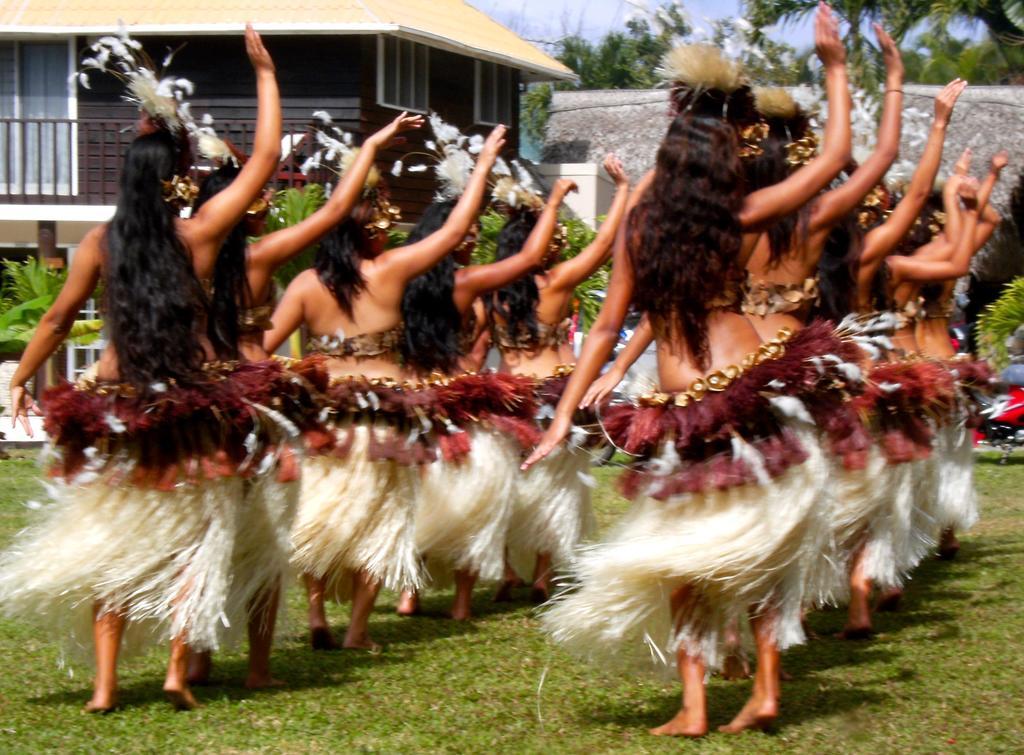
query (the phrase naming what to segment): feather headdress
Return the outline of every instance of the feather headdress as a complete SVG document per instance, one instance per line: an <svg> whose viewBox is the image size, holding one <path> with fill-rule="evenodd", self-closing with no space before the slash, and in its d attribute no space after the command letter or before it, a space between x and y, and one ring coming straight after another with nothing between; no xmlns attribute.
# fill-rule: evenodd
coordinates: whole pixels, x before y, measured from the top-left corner
<svg viewBox="0 0 1024 755"><path fill-rule="evenodd" d="M506 206L512 210L531 210L538 211L544 207L544 200L531 173L520 163L516 160L511 160L511 169L503 160L499 160L492 169L491 178L493 182L493 186L491 195L494 202Z"/></svg>
<svg viewBox="0 0 1024 755"><path fill-rule="evenodd" d="M475 165L475 156L483 149L484 139L481 135L466 136L455 126L446 122L436 113L432 112L428 117L434 138L425 143L428 152L409 153L393 164L392 175L399 176L405 170L411 173L423 173L430 169L429 162L434 162L433 169L438 185L435 201L445 201L454 200L461 196L465 190ZM428 162L405 166L405 161L416 156L425 158Z"/></svg>
<svg viewBox="0 0 1024 755"><path fill-rule="evenodd" d="M131 37L122 24L116 34L102 37L87 48L91 54L82 60L81 69L71 77L85 88L90 88L89 72L95 70L113 75L125 84L126 92L123 97L175 134L195 132L195 125L187 98L194 93L194 84L187 79L164 75L177 50L168 52L159 69L142 47L141 43Z"/></svg>

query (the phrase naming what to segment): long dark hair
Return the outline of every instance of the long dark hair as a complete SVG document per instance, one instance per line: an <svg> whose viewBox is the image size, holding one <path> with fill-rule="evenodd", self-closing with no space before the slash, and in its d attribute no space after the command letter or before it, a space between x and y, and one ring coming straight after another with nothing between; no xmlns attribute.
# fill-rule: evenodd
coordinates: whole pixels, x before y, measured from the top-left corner
<svg viewBox="0 0 1024 755"><path fill-rule="evenodd" d="M144 392L150 391L153 383L174 380L188 383L200 372L205 354L197 330L197 318L205 307L204 297L187 249L176 233L174 209L163 200L161 182L171 179L175 173L179 148L171 135L161 130L134 139L127 151L120 179L120 190L115 213L106 230L105 321L117 356L121 378Z"/></svg>
<svg viewBox="0 0 1024 755"><path fill-rule="evenodd" d="M858 219L858 211L848 212L830 231L824 244L818 264L818 271L820 298L812 315L836 322L840 321L855 309L857 284L857 275L864 242L865 232Z"/></svg>
<svg viewBox="0 0 1024 755"><path fill-rule="evenodd" d="M489 315L496 312L504 319L509 334L512 339L524 336L535 338L538 332L538 324L536 311L539 300L539 293L533 273L521 277L496 292L484 301ZM497 241L496 261L501 261L517 254L523 249L539 218L539 214L533 210L515 210L500 231Z"/></svg>
<svg viewBox="0 0 1024 755"><path fill-rule="evenodd" d="M237 359L239 341L238 315L239 305L251 302L251 290L246 272L246 258L247 242L244 218L230 231L219 252L215 266L210 315L207 326L207 332L214 350L221 359ZM230 185L239 172L239 168L231 164L226 164L204 178L192 212L197 212L209 199Z"/></svg>
<svg viewBox="0 0 1024 755"><path fill-rule="evenodd" d="M675 117L658 151L654 180L650 190L628 217L627 246L635 276L634 301L656 324L682 336L684 343L702 368L707 365L708 347L706 328L711 302L725 294L729 281L738 274L737 266L743 233L738 217L743 201L743 186L735 129L730 123L694 108Z"/></svg>
<svg viewBox="0 0 1024 755"><path fill-rule="evenodd" d="M793 168L788 162L788 144L803 135L789 121L779 118L767 119L769 131L766 137L757 143L762 153L741 159L746 194L782 182L793 172ZM805 203L799 211L784 216L770 225L767 231L769 243L769 267L776 267L794 246L805 243L811 203Z"/></svg>
<svg viewBox="0 0 1024 755"><path fill-rule="evenodd" d="M456 263L449 254L434 267L409 282L404 292L401 306L404 325L404 337L400 347L404 365L423 373L437 371L449 373L456 369L461 355L459 346L462 321L454 301L454 290ZM406 243L411 244L422 240L442 227L456 205L456 200L445 200L432 203L406 238Z"/></svg>
<svg viewBox="0 0 1024 755"><path fill-rule="evenodd" d="M351 214L331 230L322 240L315 255L314 268L319 279L333 295L340 308L348 317L352 318L352 303L355 297L365 289L366 283L359 267L374 232L366 227L374 220L374 211L371 201L364 198L353 210Z"/></svg>
<svg viewBox="0 0 1024 755"><path fill-rule="evenodd" d="M901 256L912 256L919 248L931 242L934 236L930 226L936 221L936 214L943 211L942 193L933 191L926 200L918 217L912 227L897 244L891 254ZM890 283L890 266L884 262L879 267L872 281L871 290L872 306L877 310L891 309L894 305ZM891 200L894 208L903 197L894 194Z"/></svg>

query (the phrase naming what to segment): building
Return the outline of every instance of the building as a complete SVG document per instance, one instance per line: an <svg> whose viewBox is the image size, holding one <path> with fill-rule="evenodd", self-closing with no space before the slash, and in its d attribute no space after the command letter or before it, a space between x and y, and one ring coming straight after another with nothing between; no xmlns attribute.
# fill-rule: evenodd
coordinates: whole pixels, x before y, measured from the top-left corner
<svg viewBox="0 0 1024 755"><path fill-rule="evenodd" d="M286 131L297 138L284 141L279 186L301 181L302 145L290 149L308 131L314 110L327 110L343 128L365 135L390 120L399 110L433 111L467 131L484 131L499 121L510 126L509 147L513 153L518 145L519 87L528 81L573 79L572 72L481 12L459 0L297 0L289 4L254 0L243 4L212 0L8 0L0 6L0 253L20 248L60 260L90 227L112 216L120 161L136 116L133 107L121 101L121 86L110 76L94 75L88 90L69 80L82 51L94 38L115 31L122 20L158 63L168 49L179 49L170 70L196 84L193 113L210 112L222 132L244 150L250 145L255 121L255 82L244 51L242 29L247 19L260 31L277 65ZM390 181L393 195L408 217L415 220L434 192L430 177L405 176Z"/></svg>

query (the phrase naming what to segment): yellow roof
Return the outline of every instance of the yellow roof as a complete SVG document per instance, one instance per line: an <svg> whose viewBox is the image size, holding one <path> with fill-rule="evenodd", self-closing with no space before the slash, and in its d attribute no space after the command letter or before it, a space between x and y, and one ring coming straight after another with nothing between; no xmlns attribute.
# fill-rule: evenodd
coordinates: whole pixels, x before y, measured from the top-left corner
<svg viewBox="0 0 1024 755"><path fill-rule="evenodd" d="M482 12L458 0L242 0L3 0L0 4L0 34L30 34L55 35L109 33L123 20L133 35L152 33L221 33L241 30L248 20L263 34L303 33L307 34L386 33L413 39L437 47L455 50L473 57L497 61L522 70L533 78L574 79L573 72Z"/></svg>

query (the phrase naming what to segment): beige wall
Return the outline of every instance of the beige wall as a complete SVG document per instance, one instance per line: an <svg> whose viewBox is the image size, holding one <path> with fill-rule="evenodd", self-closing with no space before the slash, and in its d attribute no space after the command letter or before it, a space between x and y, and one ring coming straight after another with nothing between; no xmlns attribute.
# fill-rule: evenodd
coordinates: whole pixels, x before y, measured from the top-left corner
<svg viewBox="0 0 1024 755"><path fill-rule="evenodd" d="M96 206L80 206L0 205L0 248L14 246L36 248L38 239L38 221L43 220L54 220L57 224L57 243L59 247L77 246L88 231L100 223L107 221L113 214L114 207Z"/></svg>
<svg viewBox="0 0 1024 755"><path fill-rule="evenodd" d="M596 218L606 214L611 204L615 191L614 183L601 166L593 163L545 163L537 166L537 169L550 183L559 178L570 178L578 184L579 191L568 195L564 202L574 214L592 226L596 226Z"/></svg>

